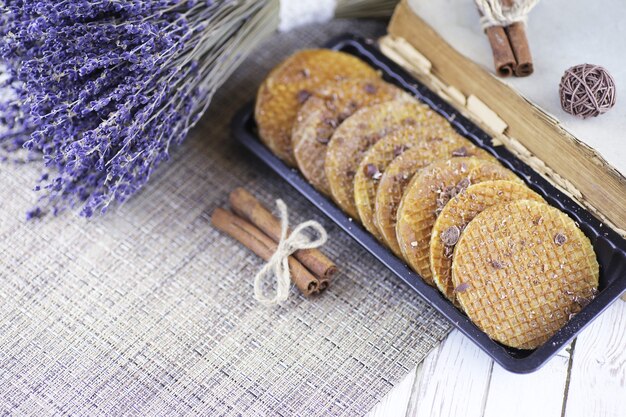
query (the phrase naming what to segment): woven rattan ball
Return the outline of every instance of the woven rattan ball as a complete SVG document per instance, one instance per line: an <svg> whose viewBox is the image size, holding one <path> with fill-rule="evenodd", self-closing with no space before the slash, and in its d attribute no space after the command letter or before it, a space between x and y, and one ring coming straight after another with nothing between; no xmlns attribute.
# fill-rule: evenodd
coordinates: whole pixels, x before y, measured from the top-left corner
<svg viewBox="0 0 626 417"><path fill-rule="evenodd" d="M616 99L615 81L605 68L596 65L588 64L583 64L574 66L566 70L561 79L559 87L560 100L563 110L577 117L584 118L595 117L606 112L614 106Z"/></svg>

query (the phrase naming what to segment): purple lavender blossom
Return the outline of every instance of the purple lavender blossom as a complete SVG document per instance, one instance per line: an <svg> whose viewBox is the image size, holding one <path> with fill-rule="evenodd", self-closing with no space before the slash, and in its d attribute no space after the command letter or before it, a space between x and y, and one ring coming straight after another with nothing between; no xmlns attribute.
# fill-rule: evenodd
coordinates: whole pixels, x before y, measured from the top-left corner
<svg viewBox="0 0 626 417"><path fill-rule="evenodd" d="M40 155L49 174L44 175L36 188L41 190L40 204L28 213L27 217L39 217L43 208L57 212L70 208L79 209L84 216L105 212L112 204L124 202L144 185L161 162L167 160L171 146L181 142L206 109L215 90L243 57L229 52L235 39L246 34L245 28L265 2L261 1L135 0L10 0L0 4L0 60L4 66L0 89L11 90L10 94L0 94L0 148L5 151L24 147Z"/></svg>

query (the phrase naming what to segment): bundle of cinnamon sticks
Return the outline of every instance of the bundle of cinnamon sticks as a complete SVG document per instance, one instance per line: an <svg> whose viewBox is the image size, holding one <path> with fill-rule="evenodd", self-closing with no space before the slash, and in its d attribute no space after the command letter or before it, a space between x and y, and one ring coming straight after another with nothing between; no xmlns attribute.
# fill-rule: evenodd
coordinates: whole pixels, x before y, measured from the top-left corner
<svg viewBox="0 0 626 417"><path fill-rule="evenodd" d="M487 35L492 49L495 68L498 75L502 77L508 77L512 75L519 77L529 76L534 71L532 59L523 23L517 22L506 27L498 26L492 26L485 29Z"/></svg>
<svg viewBox="0 0 626 417"><path fill-rule="evenodd" d="M493 25L485 28L485 32L491 45L496 73L501 77L508 77L512 75L519 77L525 77L531 75L534 70L533 62L528 41L526 36L525 23L521 21L518 21L505 26L501 25ZM513 6L515 0L499 0L505 8L509 8ZM479 14L483 15L479 7Z"/></svg>
<svg viewBox="0 0 626 417"><path fill-rule="evenodd" d="M231 236L267 262L277 249L281 233L281 222L249 192L242 188L237 188L228 196L232 212L218 207L213 213L211 219L212 223L215 227ZM328 286L332 277L337 271L335 264L317 249L303 249L295 252L288 260L292 283L306 296L317 294L325 290Z"/></svg>

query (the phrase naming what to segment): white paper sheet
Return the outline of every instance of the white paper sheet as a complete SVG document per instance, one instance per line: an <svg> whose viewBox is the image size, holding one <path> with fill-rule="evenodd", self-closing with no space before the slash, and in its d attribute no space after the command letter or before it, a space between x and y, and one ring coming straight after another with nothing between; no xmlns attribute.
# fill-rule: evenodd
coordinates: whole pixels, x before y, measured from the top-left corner
<svg viewBox="0 0 626 417"><path fill-rule="evenodd" d="M574 135L594 148L623 174L626 174L626 2L622 0L606 0L595 2L564 0L542 0L532 11L528 20L527 32L535 68L534 74L526 78L503 79L530 100L561 121L564 127ZM492 54L486 37L480 28L478 15L473 0L409 0L409 4L415 12L432 26L444 39L460 52L493 73ZM617 90L617 104L609 112L596 118L581 120L564 112L559 104L558 86L564 71L571 66L583 63L597 64L605 67L615 79Z"/></svg>

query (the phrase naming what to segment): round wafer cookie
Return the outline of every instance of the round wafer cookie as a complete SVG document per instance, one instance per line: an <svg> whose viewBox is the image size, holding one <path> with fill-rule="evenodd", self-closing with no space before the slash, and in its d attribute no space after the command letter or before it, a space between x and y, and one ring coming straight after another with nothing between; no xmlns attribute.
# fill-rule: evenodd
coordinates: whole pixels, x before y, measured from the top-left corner
<svg viewBox="0 0 626 417"><path fill-rule="evenodd" d="M543 203L526 200L518 200L488 208L479 214L467 225L454 251L452 271L452 279L457 291L457 299L471 320L493 339L509 346L522 349L534 349L545 342L575 314L579 312L596 295L599 279L599 266L590 241L569 217L555 208Z"/></svg>
<svg viewBox="0 0 626 417"><path fill-rule="evenodd" d="M462 232L466 226L474 217L487 208L498 204L521 199L545 202L540 196L525 185L520 183L506 180L497 180L493 181L486 181L471 185L453 198L444 206L431 231L429 258L432 277L439 290L451 301L456 302L454 287L451 277L452 260L453 250Z"/></svg>
<svg viewBox="0 0 626 417"><path fill-rule="evenodd" d="M367 230L379 240L383 239L382 235L377 226L375 219L375 205L377 188L380 180L387 167L398 155L411 148L421 149L424 153L433 152L439 152L442 157L451 149L459 148L468 144L467 140L461 136L441 117L437 116L419 125L394 132L388 135L369 149L361 161L356 173L354 183L354 198L360 220Z"/></svg>
<svg viewBox="0 0 626 417"><path fill-rule="evenodd" d="M375 218L376 224L386 244L397 256L402 257L401 251L396 236L396 220L397 210L406 187L415 173L420 169L437 160L466 156L475 156L479 158L495 161L495 157L467 141L460 146L449 146L449 144L436 143L435 147L428 149L419 148L410 149L396 157L388 166L380 179L376 193L375 204Z"/></svg>
<svg viewBox="0 0 626 417"><path fill-rule="evenodd" d="M479 159L475 157L459 157L448 160L437 161L422 169L414 175L406 189L397 212L396 234L403 257L412 268L430 285L434 285L430 269L429 256L430 233L439 213L450 199L471 184L489 180L505 179L522 183L512 172L497 163Z"/></svg>
<svg viewBox="0 0 626 417"><path fill-rule="evenodd" d="M272 70L261 85L257 94L255 109L255 118L262 141L280 158L290 165L296 165L291 144L291 132L299 108L311 94L313 90L331 81L349 78L358 78L377 77L377 72L367 64L354 56L341 52L324 49L310 49L296 52Z"/></svg>
<svg viewBox="0 0 626 417"><path fill-rule="evenodd" d="M406 92L378 78L368 78L366 79L345 79L337 82L333 81L314 91L314 95L303 104L298 113L292 132L292 144L296 161L301 172L314 187L325 194L331 194L324 170L325 155L328 143L337 126L360 108L391 100L403 95L410 97Z"/></svg>
<svg viewBox="0 0 626 417"><path fill-rule="evenodd" d="M359 219L354 199L354 177L360 161L369 148L387 134L403 127L420 124L425 120L437 116L429 107L414 100L415 99L399 99L360 109L341 124L335 131L327 147L325 162L325 172L333 199L341 209L354 219Z"/></svg>

